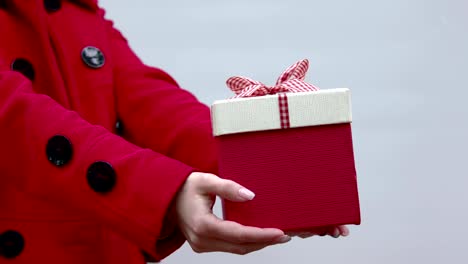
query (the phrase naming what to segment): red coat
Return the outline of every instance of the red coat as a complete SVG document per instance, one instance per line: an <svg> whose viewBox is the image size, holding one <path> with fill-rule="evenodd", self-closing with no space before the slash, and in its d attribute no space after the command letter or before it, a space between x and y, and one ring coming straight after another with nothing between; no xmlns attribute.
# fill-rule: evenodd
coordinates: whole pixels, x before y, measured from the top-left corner
<svg viewBox="0 0 468 264"><path fill-rule="evenodd" d="M208 108L196 100L192 94L180 88L170 76L161 70L143 65L131 50L122 35L105 19L95 0L0 0L0 259L0 263L143 263L143 251L160 260L175 250L184 242L184 237L171 226L171 220L166 213L176 193L190 173L195 170L213 172L217 169Z"/></svg>

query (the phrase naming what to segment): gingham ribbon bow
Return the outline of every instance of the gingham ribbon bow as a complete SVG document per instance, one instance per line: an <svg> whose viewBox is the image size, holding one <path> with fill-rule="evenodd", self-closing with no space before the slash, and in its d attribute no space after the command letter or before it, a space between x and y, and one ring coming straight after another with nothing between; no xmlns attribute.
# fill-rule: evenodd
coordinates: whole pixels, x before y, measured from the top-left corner
<svg viewBox="0 0 468 264"><path fill-rule="evenodd" d="M311 84L304 82L305 75L309 67L309 61L305 59L296 63L285 70L278 79L275 86L270 87L260 82L242 76L232 77L227 80L227 85L236 95L232 98L250 97L289 92L296 92L317 91L319 88Z"/></svg>

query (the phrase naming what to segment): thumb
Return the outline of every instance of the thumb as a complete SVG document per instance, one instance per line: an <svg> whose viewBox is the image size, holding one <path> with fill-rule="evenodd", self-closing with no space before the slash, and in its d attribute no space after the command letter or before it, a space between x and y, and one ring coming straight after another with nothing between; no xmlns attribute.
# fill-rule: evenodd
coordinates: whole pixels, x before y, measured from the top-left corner
<svg viewBox="0 0 468 264"><path fill-rule="evenodd" d="M237 202L242 202L251 200L255 197L254 193L246 188L235 182L230 180L221 179L215 175L211 175L205 178L205 180L202 185L202 191L209 194L213 194L221 197L222 198Z"/></svg>

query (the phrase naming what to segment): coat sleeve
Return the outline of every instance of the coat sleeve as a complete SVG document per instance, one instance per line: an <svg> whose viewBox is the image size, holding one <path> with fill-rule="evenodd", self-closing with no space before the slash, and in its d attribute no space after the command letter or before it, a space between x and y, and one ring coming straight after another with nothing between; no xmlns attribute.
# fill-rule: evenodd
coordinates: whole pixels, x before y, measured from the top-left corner
<svg viewBox="0 0 468 264"><path fill-rule="evenodd" d="M186 164L151 150L139 147L99 126L92 125L80 117L77 113L66 109L46 95L38 94L33 91L31 82L18 73L5 69L5 65L0 62L0 147L0 184L16 188L37 198L78 210L132 241L155 258L160 259L164 257L175 249L174 243L159 248L155 246L160 236L165 216L173 198L188 176L194 169ZM65 148L69 151L69 161L60 163L50 162L50 152L62 155ZM114 173L115 179L112 185L99 186L99 182L105 181L107 176ZM67 146L55 145L51 139L58 136L61 143L71 143ZM104 166L104 171L96 171L103 162L109 166ZM97 181L98 185L93 188L93 181Z"/></svg>
<svg viewBox="0 0 468 264"><path fill-rule="evenodd" d="M117 113L124 127L123 136L128 140L140 146L151 149L187 164L199 171L217 174L217 149L212 133L210 111L208 107L200 102L188 91L180 88L173 78L160 69L148 66L142 63L129 46L126 40L119 31L114 28L112 21L107 21L110 38L112 42L112 55L117 96ZM158 241L158 257L162 258L170 254L184 243L185 239L168 214L164 230L165 238ZM100 10L102 17L105 11Z"/></svg>
<svg viewBox="0 0 468 264"><path fill-rule="evenodd" d="M162 70L144 65L131 49L122 34L113 27L112 22L107 21L112 41L112 56L114 67L115 85L117 89L117 107L118 115L124 125L124 137L130 141L140 146L149 148L190 165L200 171L206 172L217 173L217 154L216 145L212 133L210 111L208 107L200 102L189 92L179 87L172 77Z"/></svg>

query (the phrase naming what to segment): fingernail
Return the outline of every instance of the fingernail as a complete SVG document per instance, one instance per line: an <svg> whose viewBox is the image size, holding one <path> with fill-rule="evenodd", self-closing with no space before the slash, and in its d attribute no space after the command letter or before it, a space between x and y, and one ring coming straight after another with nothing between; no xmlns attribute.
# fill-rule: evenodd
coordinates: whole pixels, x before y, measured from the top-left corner
<svg viewBox="0 0 468 264"><path fill-rule="evenodd" d="M332 235L334 238L338 238L340 236L340 232L338 228L337 227L334 231L333 235Z"/></svg>
<svg viewBox="0 0 468 264"><path fill-rule="evenodd" d="M347 236L349 235L349 231L345 230L344 231L342 234L342 236L346 237Z"/></svg>
<svg viewBox="0 0 468 264"><path fill-rule="evenodd" d="M248 200L252 200L255 196L255 194L251 191L245 188L241 188L239 191L239 195L244 198Z"/></svg>
<svg viewBox="0 0 468 264"><path fill-rule="evenodd" d="M279 238L278 243L286 243L290 241L291 239L291 237L287 235L283 235L283 236Z"/></svg>

